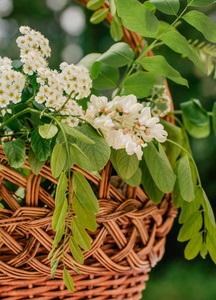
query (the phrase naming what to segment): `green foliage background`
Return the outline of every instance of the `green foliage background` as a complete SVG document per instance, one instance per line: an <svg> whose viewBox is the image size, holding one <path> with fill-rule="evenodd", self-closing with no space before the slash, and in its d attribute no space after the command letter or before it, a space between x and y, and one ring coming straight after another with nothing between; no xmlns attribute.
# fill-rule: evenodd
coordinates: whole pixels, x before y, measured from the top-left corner
<svg viewBox="0 0 216 300"><path fill-rule="evenodd" d="M52 55L49 60L51 68L57 68L62 61L62 51L69 44L75 44L81 46L84 56L90 52L102 52L106 50L111 46L113 42L109 34L109 29L107 24L91 25L88 21L91 15L90 11L84 9L86 20L86 27L80 36L70 35L62 29L60 22L61 17L64 10L71 6L81 6L71 0L68 0L65 6L59 11L54 11L47 6L45 0L29 1L31 0L13 0L13 9L6 16L2 16L4 21L3 26L7 29L0 36L0 54L2 57L7 56L16 60L19 56L19 50L15 42L15 37L19 36L18 27L21 25L28 25L34 29L41 31L50 41L52 51ZM167 243L166 252L163 261L157 265L150 275L150 280L147 284L147 289L143 294L143 299L148 300L155 300L159 298L162 300L216 300L216 267L210 259L204 261L197 257L194 261L185 261L183 257L183 250L185 245L176 241L179 226L177 220L167 239ZM199 71L195 70L191 62L180 57L165 46L155 51L166 56L167 61L181 73L183 77L188 79L190 88L179 86L169 81L169 84L174 103L175 109L179 109L180 102L187 101L192 97L200 100L203 106L211 112L214 101L216 101L216 83L215 79L202 75ZM204 188L216 212L216 206L214 203L216 198L216 174L215 170L216 140L213 135L207 138L197 140L191 139L192 150L199 169ZM179 28L182 33L188 38L204 40L201 35L186 24L182 24ZM216 20L216 4L202 10L206 15L211 15L214 21ZM162 14L159 17L164 18Z"/></svg>

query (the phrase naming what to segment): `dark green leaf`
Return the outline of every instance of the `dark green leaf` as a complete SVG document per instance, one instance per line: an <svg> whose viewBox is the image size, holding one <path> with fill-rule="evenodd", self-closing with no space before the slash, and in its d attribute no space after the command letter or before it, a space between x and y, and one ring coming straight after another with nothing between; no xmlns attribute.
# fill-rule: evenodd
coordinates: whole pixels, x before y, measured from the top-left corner
<svg viewBox="0 0 216 300"><path fill-rule="evenodd" d="M20 125L17 119L15 119L11 121L5 126L14 131L19 131L20 129ZM3 118L3 122L4 122L10 119L13 115L8 113L7 110Z"/></svg>
<svg viewBox="0 0 216 300"><path fill-rule="evenodd" d="M187 220L183 225L180 230L178 236L178 241L184 242L190 239L199 232L202 226L203 222L202 215L200 211L197 211L190 215L190 216Z"/></svg>
<svg viewBox="0 0 216 300"><path fill-rule="evenodd" d="M46 124L39 126L39 133L41 137L45 139L49 139L53 137L57 134L58 130L58 129L55 125L51 124Z"/></svg>
<svg viewBox="0 0 216 300"><path fill-rule="evenodd" d="M150 71L153 73L158 74L171 80L179 84L184 85L188 87L188 82L186 79L182 78L180 73L171 67L163 56L157 55L158 56L147 57L143 58L140 62L140 63L145 70Z"/></svg>
<svg viewBox="0 0 216 300"><path fill-rule="evenodd" d="M91 241L89 236L86 232L82 225L80 223L78 219L77 218L73 218L71 224L72 233L73 233L75 240L83 249L87 251L90 250L91 246Z"/></svg>
<svg viewBox="0 0 216 300"><path fill-rule="evenodd" d="M63 272L63 280L68 290L72 293L74 292L74 285L73 280L70 274L67 270L65 266Z"/></svg>
<svg viewBox="0 0 216 300"><path fill-rule="evenodd" d="M179 11L180 5L179 0L150 0L158 10L166 14L171 15L177 15L178 11Z"/></svg>
<svg viewBox="0 0 216 300"><path fill-rule="evenodd" d="M91 0L87 3L86 7L91 10L95 10L102 6L104 4L105 0Z"/></svg>
<svg viewBox="0 0 216 300"><path fill-rule="evenodd" d="M80 222L84 227L93 232L96 231L97 227L96 218L95 219L95 214L90 211L83 206L83 205L75 195L72 202L73 209Z"/></svg>
<svg viewBox="0 0 216 300"><path fill-rule="evenodd" d="M179 185L178 178L177 176L173 189L173 202L174 206L178 208L182 206L184 202L184 200L181 195Z"/></svg>
<svg viewBox="0 0 216 300"><path fill-rule="evenodd" d="M151 12L143 5L137 1L135 0L117 0L116 5L117 3L117 11L119 16L122 20L123 25L128 29L137 33L145 37L154 37L157 32L159 28L159 22L152 12Z"/></svg>
<svg viewBox="0 0 216 300"><path fill-rule="evenodd" d="M103 21L106 17L108 13L109 9L105 8L101 8L103 9L100 9L93 13L93 14L90 19L90 22L93 24L97 24Z"/></svg>
<svg viewBox="0 0 216 300"><path fill-rule="evenodd" d="M10 166L14 168L18 168L23 164L24 164L26 159L25 148L25 144L23 140L19 138L15 140L13 140L3 144L3 149L10 165Z"/></svg>
<svg viewBox="0 0 216 300"><path fill-rule="evenodd" d="M188 243L185 249L184 254L186 259L191 260L195 258L199 253L201 248L203 239L202 234L201 232L196 235L192 237L192 238Z"/></svg>
<svg viewBox="0 0 216 300"><path fill-rule="evenodd" d="M183 55L189 58L201 72L205 73L205 71L204 67L199 58L192 48L188 43L185 37L183 36L179 33L175 31L172 31L165 33L161 38L161 40L170 48L174 51Z"/></svg>
<svg viewBox="0 0 216 300"><path fill-rule="evenodd" d="M157 83L157 79L155 75L151 73L143 72L138 72L131 75L126 79L124 84L125 92L128 94L133 94L139 98L143 98L149 96L151 93L151 91L155 84Z"/></svg>
<svg viewBox="0 0 216 300"><path fill-rule="evenodd" d="M82 252L80 248L76 242L74 238L75 237L70 237L69 242L69 247L72 254L74 258L78 263L83 264L84 262L84 257Z"/></svg>
<svg viewBox="0 0 216 300"><path fill-rule="evenodd" d="M207 124L209 124L209 117L206 110L202 108L201 104L200 104L199 100L193 99L189 100L191 101L184 102L180 104L181 108L183 112L184 117L196 126L201 127Z"/></svg>
<svg viewBox="0 0 216 300"><path fill-rule="evenodd" d="M213 130L216 137L216 101L213 106Z"/></svg>
<svg viewBox="0 0 216 300"><path fill-rule="evenodd" d="M31 147L37 159L41 161L46 161L50 154L50 142L51 140L44 139L40 136L39 131L39 127L35 128L31 135Z"/></svg>
<svg viewBox="0 0 216 300"><path fill-rule="evenodd" d="M39 161L36 157L33 151L30 148L28 155L28 159L29 165L31 168L31 169L35 175L38 175L40 172L45 163L45 161Z"/></svg>
<svg viewBox="0 0 216 300"><path fill-rule="evenodd" d="M52 227L53 231L56 231L61 230L62 227L65 228L65 220L67 209L68 206L66 197L65 197L62 205L58 205L55 209L52 219Z"/></svg>
<svg viewBox="0 0 216 300"><path fill-rule="evenodd" d="M68 183L67 178L64 172L63 171L60 177L58 182L56 194L55 201L55 205L56 207L61 206L62 206L65 199L65 196L67 188Z"/></svg>
<svg viewBox="0 0 216 300"><path fill-rule="evenodd" d="M90 185L87 180L82 174L78 172L74 172L73 181L73 186L76 196L83 206L93 213L98 213L99 211L99 205L98 200L95 195Z"/></svg>
<svg viewBox="0 0 216 300"><path fill-rule="evenodd" d="M123 179L125 182L126 183L131 186L135 187L140 185L141 183L142 173L140 168L138 167L136 171L131 177L127 179L123 178Z"/></svg>
<svg viewBox="0 0 216 300"><path fill-rule="evenodd" d="M112 67L102 64L100 70L98 77L93 81L93 87L100 90L109 89L115 87L118 83L120 77L119 72L120 71L116 68Z"/></svg>
<svg viewBox="0 0 216 300"><path fill-rule="evenodd" d="M216 0L196 0L190 1L192 0L187 0L187 3L191 5L188 6L196 6L198 7L212 5L210 4L216 3Z"/></svg>
<svg viewBox="0 0 216 300"><path fill-rule="evenodd" d="M165 193L169 193L172 191L175 181L176 177L172 170L172 169L168 160L161 146L159 153L156 148L152 142L150 142L147 147L143 148L143 155L147 165L149 171L151 175L153 180L159 189L160 190Z"/></svg>
<svg viewBox="0 0 216 300"><path fill-rule="evenodd" d="M53 149L51 157L51 162L50 160L52 174L55 178L59 177L61 173L62 172L66 162L67 158L66 152L62 144L56 144Z"/></svg>

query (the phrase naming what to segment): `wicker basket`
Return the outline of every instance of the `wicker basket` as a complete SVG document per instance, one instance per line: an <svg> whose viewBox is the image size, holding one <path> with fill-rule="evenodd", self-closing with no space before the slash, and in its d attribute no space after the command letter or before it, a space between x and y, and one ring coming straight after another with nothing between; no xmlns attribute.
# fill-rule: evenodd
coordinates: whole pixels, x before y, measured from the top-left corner
<svg viewBox="0 0 216 300"><path fill-rule="evenodd" d="M23 167L30 170L30 174L26 177L11 168L0 145L0 165L4 166L0 171L0 195L8 205L8 209L0 209L0 299L4 300L31 299L39 299L43 300L54 299L93 299L97 300L112 299L124 300L129 299L140 299L150 270L163 256L167 234L170 230L177 212L172 204L171 195L166 195L161 203L156 205L149 199L140 187L133 188L124 184L120 190L113 181L111 176L112 166L110 161L101 173L102 180L74 166L73 169L82 173L98 191L100 211L96 217L98 225L96 232L89 232L92 242L91 251L84 251L85 264L81 265L72 259L67 242L66 250L74 263L83 274L76 274L69 259L65 258L66 265L74 280L75 290L73 294L68 291L62 279L63 264L60 262L53 281L51 277L50 261L47 257L52 248L53 241L55 234L52 230L51 222L55 204L54 198L43 187L44 178L53 184L57 184L57 180L53 177L48 162L37 176L32 173L27 158ZM26 190L26 206L21 206L14 195L6 186L8 181ZM140 36L124 28L124 39L134 50L139 42ZM87 0L78 0L76 1L86 5ZM111 22L111 14L107 15L107 22ZM104 7L108 6L105 2Z"/></svg>

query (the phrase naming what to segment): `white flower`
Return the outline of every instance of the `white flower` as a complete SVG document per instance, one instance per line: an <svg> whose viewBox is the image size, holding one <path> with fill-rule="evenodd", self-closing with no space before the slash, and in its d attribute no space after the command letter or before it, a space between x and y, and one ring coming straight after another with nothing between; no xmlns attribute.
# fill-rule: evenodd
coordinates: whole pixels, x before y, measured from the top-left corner
<svg viewBox="0 0 216 300"><path fill-rule="evenodd" d="M103 110L106 106L108 101L107 97L98 97L94 95L93 94L90 98L90 101L93 105L95 109L99 111Z"/></svg>
<svg viewBox="0 0 216 300"><path fill-rule="evenodd" d="M150 107L144 107L141 111L139 118L139 121L140 125L145 125L146 123L151 117Z"/></svg>

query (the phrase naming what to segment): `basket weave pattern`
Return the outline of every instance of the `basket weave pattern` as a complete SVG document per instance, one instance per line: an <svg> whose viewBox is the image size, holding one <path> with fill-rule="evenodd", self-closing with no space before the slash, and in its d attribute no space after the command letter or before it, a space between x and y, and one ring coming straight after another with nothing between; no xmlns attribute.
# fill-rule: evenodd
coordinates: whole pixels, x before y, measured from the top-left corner
<svg viewBox="0 0 216 300"><path fill-rule="evenodd" d="M52 280L50 275L51 269L47 255L51 251L54 235L51 225L55 202L53 197L41 187L42 178L46 178L50 183L57 184L57 180L53 177L49 166L45 165L38 176L31 173L26 177L11 169L4 154L2 147L0 149L1 166L5 167L0 172L0 195L8 205L8 209L0 209L0 298L9 300L24 299L97 299L140 299L150 270L163 256L165 243L165 237L172 225L176 212L168 194L159 205L155 205L147 197L140 187L134 188L126 186L126 195L112 184L110 182L111 166L109 162L102 172L102 181L94 176L85 172L74 166L74 170L79 171L98 188L98 196L101 210L97 216L98 229L93 233L89 232L92 240L92 247L90 251L84 251L85 265L81 265L73 260L67 243L66 251L82 273L81 275L75 273L70 260L66 258L66 265L74 279L75 291L72 295L66 288L62 280L63 265L61 261L55 275L56 280ZM14 194L6 188L5 181L9 181L26 190L26 206L20 206ZM27 159L24 168L30 170Z"/></svg>

